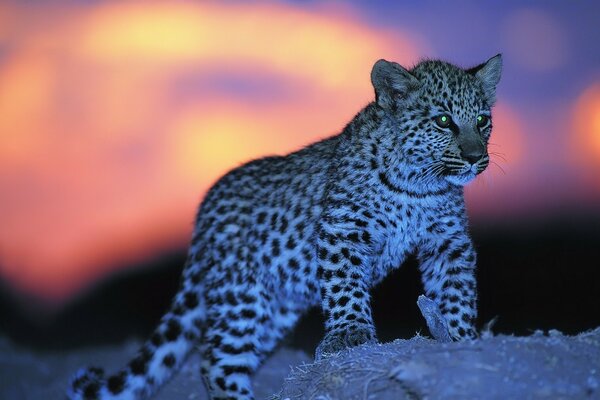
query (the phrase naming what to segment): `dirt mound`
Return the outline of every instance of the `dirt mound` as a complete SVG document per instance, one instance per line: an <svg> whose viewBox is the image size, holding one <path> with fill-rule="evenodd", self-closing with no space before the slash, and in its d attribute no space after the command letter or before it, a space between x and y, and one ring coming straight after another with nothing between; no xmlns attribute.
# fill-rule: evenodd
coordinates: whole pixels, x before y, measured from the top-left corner
<svg viewBox="0 0 600 400"><path fill-rule="evenodd" d="M574 336L566 336L557 331L551 331L547 334L540 332L528 337L496 336L489 334L477 341L462 343L443 343L418 336L409 340L397 340L391 343L359 347L333 355L318 362L297 367L286 381L282 390L274 399L313 399L317 400L340 399L507 399L600 399L600 328Z"/></svg>

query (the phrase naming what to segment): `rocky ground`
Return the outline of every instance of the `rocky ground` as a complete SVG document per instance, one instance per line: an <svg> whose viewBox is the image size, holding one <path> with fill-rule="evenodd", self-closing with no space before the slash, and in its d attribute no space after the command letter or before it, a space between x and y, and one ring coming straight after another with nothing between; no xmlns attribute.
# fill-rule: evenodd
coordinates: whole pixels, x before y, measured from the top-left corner
<svg viewBox="0 0 600 400"><path fill-rule="evenodd" d="M488 336L470 343L443 343L417 336L409 340L398 340L387 344L358 347L312 364L296 367L276 399L332 399L358 400L377 399L600 399L600 329L570 337L554 331L547 335L539 332L530 337Z"/></svg>
<svg viewBox="0 0 600 400"><path fill-rule="evenodd" d="M396 340L390 343L359 347L336 354L316 362L304 352L283 348L274 354L259 371L253 381L258 400L268 398L272 395L278 400L393 399L600 399L600 328L574 336L567 336L553 330L547 333L538 332L529 337L495 336L489 333L473 343L444 343L418 336L408 340ZM139 346L138 342L132 341L119 346L96 347L74 351L37 354L15 346L6 339L0 339L0 399L63 399L66 386L74 371L84 365L98 365L112 372L126 362ZM199 376L199 356L193 355L188 360L178 375L159 392L156 400L174 400L207 399L206 394Z"/></svg>

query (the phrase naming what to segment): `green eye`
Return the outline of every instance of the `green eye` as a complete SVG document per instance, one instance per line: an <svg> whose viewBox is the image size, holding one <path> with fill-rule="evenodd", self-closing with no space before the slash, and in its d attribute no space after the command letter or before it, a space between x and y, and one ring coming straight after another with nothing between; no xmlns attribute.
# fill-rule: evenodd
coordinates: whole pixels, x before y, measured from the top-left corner
<svg viewBox="0 0 600 400"><path fill-rule="evenodd" d="M434 120L435 124L442 128L447 128L451 125L452 120L450 116L446 114L442 114L434 118Z"/></svg>
<svg viewBox="0 0 600 400"><path fill-rule="evenodd" d="M484 115L481 115L477 116L477 127L480 128L481 128L487 125L489 121L489 117L488 117Z"/></svg>

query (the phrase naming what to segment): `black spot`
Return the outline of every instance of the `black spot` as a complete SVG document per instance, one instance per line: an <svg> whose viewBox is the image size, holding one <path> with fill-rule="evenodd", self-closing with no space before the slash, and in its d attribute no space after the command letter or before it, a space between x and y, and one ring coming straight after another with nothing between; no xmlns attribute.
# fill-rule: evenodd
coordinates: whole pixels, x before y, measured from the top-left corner
<svg viewBox="0 0 600 400"><path fill-rule="evenodd" d="M333 271L329 270L319 269L319 276L328 281L329 280L333 277Z"/></svg>
<svg viewBox="0 0 600 400"><path fill-rule="evenodd" d="M225 301L226 299L227 303L233 306L237 306L238 305L238 301L233 293L234 292L228 291L225 296Z"/></svg>
<svg viewBox="0 0 600 400"><path fill-rule="evenodd" d="M82 386L83 383L88 381L89 377L87 375L88 373L92 373L91 369L84 375L80 376L72 382L72 387L76 389L77 389Z"/></svg>
<svg viewBox="0 0 600 400"><path fill-rule="evenodd" d="M181 325L174 319L170 319L167 323L167 328L165 332L165 336L168 341L173 341L177 340L181 333Z"/></svg>
<svg viewBox="0 0 600 400"><path fill-rule="evenodd" d="M440 254L446 251L448 248L451 242L448 238L447 240L445 240L439 248L438 251Z"/></svg>
<svg viewBox="0 0 600 400"><path fill-rule="evenodd" d="M270 257L269 257L265 254L263 254L262 259L263 264L265 265L269 265L271 264L271 260Z"/></svg>
<svg viewBox="0 0 600 400"><path fill-rule="evenodd" d="M220 346L221 343L223 338L221 335L216 334L210 338L209 341L212 345L216 347Z"/></svg>
<svg viewBox="0 0 600 400"><path fill-rule="evenodd" d="M184 314L184 309L181 304L176 304L172 309L173 314L180 316Z"/></svg>
<svg viewBox="0 0 600 400"><path fill-rule="evenodd" d="M200 283L201 279L201 275L199 273L195 273L191 275L191 279L192 283L196 285Z"/></svg>
<svg viewBox="0 0 600 400"><path fill-rule="evenodd" d="M184 303L187 308L192 309L196 308L199 304L198 299L196 293L192 292L186 292L184 296Z"/></svg>
<svg viewBox="0 0 600 400"><path fill-rule="evenodd" d="M459 248L451 252L449 256L449 260L452 261L457 260L455 259L459 258L463 251L463 250Z"/></svg>
<svg viewBox="0 0 600 400"><path fill-rule="evenodd" d="M283 234L287 229L288 227L288 222L287 218L284 217L286 216L282 216L281 219L281 225L279 231L279 232Z"/></svg>
<svg viewBox="0 0 600 400"><path fill-rule="evenodd" d="M367 221L365 221L361 219L355 219L355 225L359 227L366 227L368 225Z"/></svg>
<svg viewBox="0 0 600 400"><path fill-rule="evenodd" d="M298 261L294 258L290 258L289 261L289 265L290 269L297 270L299 267L299 265Z"/></svg>
<svg viewBox="0 0 600 400"><path fill-rule="evenodd" d="M330 258L330 260L333 264L337 264L339 261L339 254L337 253L333 253Z"/></svg>
<svg viewBox="0 0 600 400"><path fill-rule="evenodd" d="M388 227L387 226L387 225L384 221L380 219L376 219L376 221L378 224L384 228Z"/></svg>
<svg viewBox="0 0 600 400"><path fill-rule="evenodd" d="M239 297L240 297L241 301L247 304L252 304L256 302L257 300L256 296L246 293L242 292Z"/></svg>
<svg viewBox="0 0 600 400"><path fill-rule="evenodd" d="M369 232L365 231L364 230L361 236L363 242L367 244L370 244L371 240L371 236Z"/></svg>
<svg viewBox="0 0 600 400"><path fill-rule="evenodd" d="M305 223L301 221L302 222L298 222L295 226L295 230L302 236L303 232L305 228Z"/></svg>
<svg viewBox="0 0 600 400"><path fill-rule="evenodd" d="M451 321L450 319L449 325L454 328L458 326L459 324L458 320L454 319L452 319Z"/></svg>
<svg viewBox="0 0 600 400"><path fill-rule="evenodd" d="M124 388L125 384L125 373L119 373L119 374L111 376L108 380L107 382L107 386L109 390L112 394L116 395L122 392Z"/></svg>
<svg viewBox="0 0 600 400"><path fill-rule="evenodd" d="M359 257L355 256L351 256L350 259L351 263L354 265L360 265L361 263L361 259Z"/></svg>
<svg viewBox="0 0 600 400"><path fill-rule="evenodd" d="M130 362L129 365L131 372L135 375L142 375L146 373L147 367L148 358L142 355L139 355Z"/></svg>
<svg viewBox="0 0 600 400"><path fill-rule="evenodd" d="M251 352L254 350L254 346L250 343L247 343L240 347L235 347L231 345L227 344L223 345L220 349L224 352L230 354L240 354L246 352Z"/></svg>
<svg viewBox="0 0 600 400"><path fill-rule="evenodd" d="M291 235L286 242L286 248L290 250L294 249L296 247L296 243L293 237Z"/></svg>
<svg viewBox="0 0 600 400"><path fill-rule="evenodd" d="M353 232L349 234L348 233L347 238L353 242L359 242L359 236L357 232Z"/></svg>
<svg viewBox="0 0 600 400"><path fill-rule="evenodd" d="M346 296L343 296L339 298L338 303L339 305L344 306L348 303L350 299Z"/></svg>
<svg viewBox="0 0 600 400"><path fill-rule="evenodd" d="M328 303L329 308L331 309L335 307L335 302L333 298L329 298Z"/></svg>
<svg viewBox="0 0 600 400"><path fill-rule="evenodd" d="M257 217L257 222L258 224L262 224L264 223L266 219L267 213L263 211L264 212L260 212Z"/></svg>
<svg viewBox="0 0 600 400"><path fill-rule="evenodd" d="M276 229L277 220L278 216L278 212L277 214L276 212L272 214L270 223L271 225L271 231L275 231Z"/></svg>
<svg viewBox="0 0 600 400"><path fill-rule="evenodd" d="M233 336L238 337L242 337L253 334L256 330L252 327L248 327L242 330L235 328L230 328L228 332L230 334Z"/></svg>
<svg viewBox="0 0 600 400"><path fill-rule="evenodd" d="M252 319L256 317L256 313L254 310L250 309L242 309L240 313L241 313L241 316L245 319Z"/></svg>
<svg viewBox="0 0 600 400"><path fill-rule="evenodd" d="M274 238L271 243L271 252L274 257L276 257L280 255L280 243L278 239L276 238Z"/></svg>
<svg viewBox="0 0 600 400"><path fill-rule="evenodd" d="M346 258L349 258L350 255L349 250L347 247L343 247L341 250L342 255Z"/></svg>
<svg viewBox="0 0 600 400"><path fill-rule="evenodd" d="M218 207L215 211L215 212L219 214L223 214L227 212L227 208L224 206L222 205Z"/></svg>
<svg viewBox="0 0 600 400"><path fill-rule="evenodd" d="M226 390L226 386L225 381L223 377L220 377L216 378L215 382L219 387L220 389L224 391Z"/></svg>
<svg viewBox="0 0 600 400"><path fill-rule="evenodd" d="M151 337L151 343L157 347L161 346L163 344L164 340L161 334L157 333L154 333Z"/></svg>
<svg viewBox="0 0 600 400"><path fill-rule="evenodd" d="M169 368L173 367L176 361L175 357L173 353L169 353L163 358L162 362L165 366Z"/></svg>
<svg viewBox="0 0 600 400"><path fill-rule="evenodd" d="M320 247L319 250L318 255L319 259L323 260L327 258L328 253L326 249L324 247Z"/></svg>
<svg viewBox="0 0 600 400"><path fill-rule="evenodd" d="M97 382L92 382L87 385L84 390L83 393L86 399L97 399L100 386Z"/></svg>

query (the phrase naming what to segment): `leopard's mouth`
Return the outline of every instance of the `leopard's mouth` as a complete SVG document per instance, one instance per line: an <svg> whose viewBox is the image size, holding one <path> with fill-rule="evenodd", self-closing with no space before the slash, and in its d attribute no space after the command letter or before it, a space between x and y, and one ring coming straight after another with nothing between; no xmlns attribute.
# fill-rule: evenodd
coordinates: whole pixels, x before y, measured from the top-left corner
<svg viewBox="0 0 600 400"><path fill-rule="evenodd" d="M446 175L454 176L471 175L469 174L477 175L483 172L487 167L489 163L489 156L485 156L477 161L473 163L463 160L444 160L444 163Z"/></svg>
<svg viewBox="0 0 600 400"><path fill-rule="evenodd" d="M445 178L450 182L459 185L464 185L468 183L474 179L478 175L484 171L487 166L487 162L477 162L473 164L466 163L459 167L455 165L450 166L446 165Z"/></svg>

